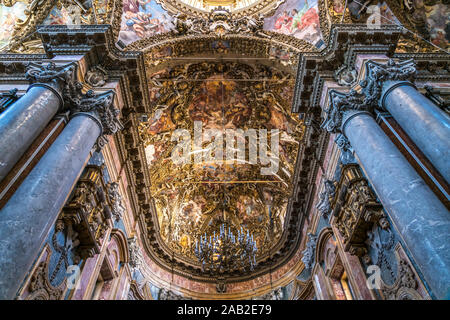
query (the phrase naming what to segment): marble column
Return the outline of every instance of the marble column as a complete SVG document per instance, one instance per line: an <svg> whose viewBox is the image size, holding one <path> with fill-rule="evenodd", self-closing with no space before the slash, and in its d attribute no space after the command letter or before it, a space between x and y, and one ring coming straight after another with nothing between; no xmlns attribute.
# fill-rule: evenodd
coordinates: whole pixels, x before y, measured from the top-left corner
<svg viewBox="0 0 450 320"><path fill-rule="evenodd" d="M348 139L355 152L358 161L392 221L406 245L435 296L440 299L450 298L450 216L448 211L378 125L372 115L371 108L367 106L355 91L345 94L330 90L330 105L326 111L326 119L322 126L330 132L342 132Z"/></svg>
<svg viewBox="0 0 450 320"><path fill-rule="evenodd" d="M386 64L380 64L369 60L366 64L366 76L365 81L369 87L377 87L376 92L379 92L379 97L377 103L382 109L388 111L440 173L446 181L450 183L450 117L442 110L418 91L411 81L416 71L415 66L412 60L396 63L391 60Z"/></svg>
<svg viewBox="0 0 450 320"><path fill-rule="evenodd" d="M97 96L90 92L84 98L74 111L71 120L45 154L23 182L5 206L0 212L0 277L0 299L13 299L31 267L66 201L78 179L88 159L94 145L104 145L104 134L112 134L122 127L116 118L118 114L118 110L112 107L114 93L110 92Z"/></svg>
<svg viewBox="0 0 450 320"><path fill-rule="evenodd" d="M0 114L0 182L5 177L49 122L64 105L63 94L63 86L67 85L69 81L74 81L76 69L76 64L72 63L66 66L58 67L54 64L50 63L46 67L32 63L27 72L27 78L33 82L29 88L26 94L16 101Z"/></svg>

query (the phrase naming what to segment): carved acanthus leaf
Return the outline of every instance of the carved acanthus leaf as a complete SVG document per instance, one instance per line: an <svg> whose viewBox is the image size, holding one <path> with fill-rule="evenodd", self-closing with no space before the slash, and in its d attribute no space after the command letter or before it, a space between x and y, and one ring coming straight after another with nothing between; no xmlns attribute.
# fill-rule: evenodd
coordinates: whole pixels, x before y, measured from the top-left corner
<svg viewBox="0 0 450 320"><path fill-rule="evenodd" d="M409 80L413 81L417 71L414 61L411 59L396 63L394 60L390 59L387 64L383 64L370 60L366 62L366 72L365 79L361 81L362 93L365 97L365 103L374 107L378 107L384 81L392 80L395 81Z"/></svg>
<svg viewBox="0 0 450 320"><path fill-rule="evenodd" d="M96 149L99 150L108 143L106 136L114 134L124 128L118 118L120 111L113 106L115 92L111 90L104 93L97 94L90 89L86 94L82 94L80 90L78 95L72 100L72 112L83 112L92 114L101 123L102 129L102 133L98 139L96 145Z"/></svg>
<svg viewBox="0 0 450 320"><path fill-rule="evenodd" d="M321 123L321 128L333 133L341 132L341 129L344 113L351 110L355 110L368 111L372 110L371 106L367 105L364 101L363 96L355 90L353 88L349 93L344 93L334 90L330 90L329 95L329 99L330 101L327 108L324 110L325 114L325 118L322 124Z"/></svg>

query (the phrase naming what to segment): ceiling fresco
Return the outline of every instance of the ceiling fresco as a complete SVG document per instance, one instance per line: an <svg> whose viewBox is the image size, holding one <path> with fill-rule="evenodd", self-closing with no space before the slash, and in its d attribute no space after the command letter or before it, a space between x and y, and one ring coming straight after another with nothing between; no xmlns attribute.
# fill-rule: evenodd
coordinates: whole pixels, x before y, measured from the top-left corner
<svg viewBox="0 0 450 320"><path fill-rule="evenodd" d="M119 38L126 46L130 43L141 39L170 31L174 28L173 19L171 15L157 2L154 0L123 0L123 11L119 37Z"/></svg>
<svg viewBox="0 0 450 320"><path fill-rule="evenodd" d="M184 3L192 7L196 8L200 10L208 11L219 6L229 9L231 11L238 10L255 4L261 1L257 0L180 0L180 2Z"/></svg>
<svg viewBox="0 0 450 320"><path fill-rule="evenodd" d="M167 10L164 1L148 0L123 0L123 13L120 27L119 40L126 46L133 42L160 34L166 33L175 29L176 22L176 18L185 19L185 13L177 13ZM262 20L264 30L275 32L294 37L311 43L319 49L323 49L325 45L320 27L319 11L318 0L286 0L269 16L261 17L255 14L254 19L264 18ZM225 11L232 12L233 10L225 6Z"/></svg>
<svg viewBox="0 0 450 320"><path fill-rule="evenodd" d="M4 49L8 45L14 29L14 26L22 21L26 19L25 11L28 5L22 2L18 2L13 5L9 7L3 4L0 4L0 23L1 27L0 38L0 51Z"/></svg>
<svg viewBox="0 0 450 320"><path fill-rule="evenodd" d="M320 28L318 0L287 0L282 4L280 5L276 11L271 17L267 17L264 21L264 29L296 37L311 43L320 49L326 46L325 45Z"/></svg>
<svg viewBox="0 0 450 320"><path fill-rule="evenodd" d="M91 24L95 24L95 15L91 13L93 13L93 5L92 0L86 0L82 1L73 2L63 1L58 1L56 5L52 9L47 17L43 22L43 24L50 25L70 25ZM107 0L96 1L98 5L106 7Z"/></svg>
<svg viewBox="0 0 450 320"><path fill-rule="evenodd" d="M158 217L161 237L171 249L193 259L193 247L200 234L212 234L219 231L220 224L225 223L233 229L245 228L250 230L256 239L260 254L266 253L280 238L283 231L287 205L292 189L292 180L298 150L304 130L303 122L290 112L294 81L292 77L261 65L249 65L232 62L222 63L214 62L183 65L165 69L149 75L151 100L153 111L139 127L140 136L145 148L151 184L151 193ZM255 161L251 160L249 150L260 143L261 135L255 141L245 136L245 160L238 156L215 158L218 149L214 149L214 157L205 157L216 141L204 142L198 152L203 153L203 160L197 161L189 155L191 161L178 165L170 157L178 142L171 137L176 129L185 129L193 138L195 123L201 123L203 136L208 129L214 129L223 134L223 154L227 152L228 146L235 147L225 140L227 129L240 129L248 133L253 129L265 129L270 133L267 138L268 151L271 155L278 154L279 167L268 175L263 173L261 168L266 166L260 158ZM275 129L279 130L279 143L276 150L270 141Z"/></svg>

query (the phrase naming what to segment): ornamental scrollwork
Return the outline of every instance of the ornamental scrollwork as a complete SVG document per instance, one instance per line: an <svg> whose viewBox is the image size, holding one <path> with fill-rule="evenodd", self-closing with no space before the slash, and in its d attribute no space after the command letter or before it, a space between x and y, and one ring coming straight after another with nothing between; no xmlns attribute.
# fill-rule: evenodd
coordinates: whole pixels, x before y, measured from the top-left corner
<svg viewBox="0 0 450 320"><path fill-rule="evenodd" d="M234 20L229 10L221 7L218 7L210 12L208 19L191 17L181 12L173 16L175 28L172 32L176 35L203 34L215 34L220 36L227 34L238 34L242 33L253 34L264 37L271 37L262 32L264 23L264 15L257 15L250 17L244 17Z"/></svg>
<svg viewBox="0 0 450 320"><path fill-rule="evenodd" d="M56 65L53 61L47 64L30 62L27 66L27 70L25 75L26 79L33 83L47 83L57 81L62 87L62 92L65 98L71 100L73 95L78 95L78 91L81 90L80 84L77 80L77 63L70 63L66 65Z"/></svg>
<svg viewBox="0 0 450 320"><path fill-rule="evenodd" d="M357 111L370 111L373 109L370 105L366 104L364 100L364 96L356 91L355 89L351 89L349 93L343 93L333 89L329 91L329 97L330 101L328 105L324 111L325 113L325 118L320 127L331 133L337 133L341 132L341 128L343 120L344 114L348 111L354 110Z"/></svg>
<svg viewBox="0 0 450 320"><path fill-rule="evenodd" d="M106 135L112 135L124 128L118 118L121 111L114 106L114 98L115 94L114 91L110 90L104 93L96 94L93 90L89 90L86 94L81 94L81 88L79 88L79 93L76 98L72 99L72 113L82 112L89 113L98 119L102 127L102 132L96 143L96 148L99 152L108 142Z"/></svg>
<svg viewBox="0 0 450 320"><path fill-rule="evenodd" d="M11 52L23 52L25 48L24 46L25 40L36 40L37 36L34 34L36 30L36 26L43 23L56 3L57 3L57 0L27 0L19 2L26 2L28 6L24 13L26 16L24 20L18 20L14 27L7 50ZM12 0L5 0L4 3L7 6L11 6L20 1Z"/></svg>
<svg viewBox="0 0 450 320"><path fill-rule="evenodd" d="M365 97L364 102L375 107L379 105L379 100L381 95L384 82L389 80L394 81L413 81L417 72L415 64L412 59L401 61L397 63L393 59L389 59L386 65L370 60L366 62L366 75L364 80L360 84L362 88L362 93Z"/></svg>
<svg viewBox="0 0 450 320"><path fill-rule="evenodd" d="M71 199L64 205L62 218L67 226L73 230L72 235L76 234L77 254L84 259L90 257L99 252L108 231L112 227L111 216L112 218L111 209L113 205L110 201L109 193L107 187L104 182L101 167L88 165L79 180L74 190Z"/></svg>
<svg viewBox="0 0 450 320"><path fill-rule="evenodd" d="M30 295L27 298L27 300L59 300L63 292L63 289L58 287L53 287L50 282L48 276L48 261L41 261L32 276L29 286Z"/></svg>
<svg viewBox="0 0 450 320"><path fill-rule="evenodd" d="M338 184L336 200L333 204L333 218L332 222L336 227L341 235L343 240L344 250L355 256L363 257L367 252L366 243L368 231L376 224L383 229L388 229L390 225L383 211L383 207L378 201L367 180L363 177L358 165L355 164L345 165L342 171L340 180Z"/></svg>

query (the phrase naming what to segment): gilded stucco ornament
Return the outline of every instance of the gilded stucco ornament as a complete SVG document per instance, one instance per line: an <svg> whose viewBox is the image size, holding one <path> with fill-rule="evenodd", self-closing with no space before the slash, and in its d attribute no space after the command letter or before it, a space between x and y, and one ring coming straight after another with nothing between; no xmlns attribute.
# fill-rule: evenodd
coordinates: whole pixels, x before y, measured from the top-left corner
<svg viewBox="0 0 450 320"><path fill-rule="evenodd" d="M220 36L227 34L254 34L258 36L271 37L263 32L264 19L264 15L255 15L251 17L244 17L237 19L233 19L229 10L221 7L217 7L210 12L208 19L192 17L180 12L173 17L175 28L173 33L177 35L185 35L200 34L204 35L209 34L214 34Z"/></svg>
<svg viewBox="0 0 450 320"><path fill-rule="evenodd" d="M37 25L43 24L43 22L49 14L51 10L57 2L57 0L28 0L24 1L20 1L29 4L25 12L26 17L24 21L20 20L15 24L13 32L11 36L11 40L8 45L7 51L14 52L23 52L26 46L24 48L24 43L28 43L29 47L29 40L36 40L37 37L34 35ZM5 2L5 5L13 5L19 1L11 0Z"/></svg>
<svg viewBox="0 0 450 320"><path fill-rule="evenodd" d="M63 288L57 287L53 287L49 280L48 273L49 259L48 259L39 263L35 271L31 277L31 280L28 289L30 294L27 298L27 300L59 300L64 292Z"/></svg>

